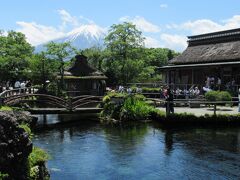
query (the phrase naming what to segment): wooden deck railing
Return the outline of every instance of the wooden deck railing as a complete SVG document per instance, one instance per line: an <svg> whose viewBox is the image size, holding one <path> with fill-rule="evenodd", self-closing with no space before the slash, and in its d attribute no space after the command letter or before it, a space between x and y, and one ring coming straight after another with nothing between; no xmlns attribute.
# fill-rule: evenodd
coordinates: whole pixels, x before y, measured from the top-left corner
<svg viewBox="0 0 240 180"><path fill-rule="evenodd" d="M173 101L167 101L164 99L146 98L149 100L151 100L155 102L155 103L158 102L163 104L169 107L169 104L172 103L175 105L178 103L187 104L190 108L191 106L191 104L206 105L211 105L213 106L213 110L215 116L217 111L217 106L220 105L224 104L228 104L232 105L232 104L236 103L240 104L240 101L211 101L195 99L176 99Z"/></svg>

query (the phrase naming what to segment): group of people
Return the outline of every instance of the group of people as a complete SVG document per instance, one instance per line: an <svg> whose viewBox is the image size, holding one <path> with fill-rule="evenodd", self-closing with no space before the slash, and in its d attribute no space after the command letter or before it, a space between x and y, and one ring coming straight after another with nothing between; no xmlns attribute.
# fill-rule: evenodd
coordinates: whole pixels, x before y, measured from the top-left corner
<svg viewBox="0 0 240 180"><path fill-rule="evenodd" d="M203 91L204 93L212 90L221 90L222 88L222 81L220 77L219 76L216 78L213 76L206 76L205 85L203 88Z"/></svg>
<svg viewBox="0 0 240 180"><path fill-rule="evenodd" d="M12 82L8 81L5 83L1 83L0 86L0 93L4 91L4 90L19 89L22 91L24 91L25 88L33 86L32 85L31 80L23 81L21 81L17 80L17 81L10 83Z"/></svg>
<svg viewBox="0 0 240 180"><path fill-rule="evenodd" d="M132 92L133 94L133 89L130 87L123 88L125 87L121 85L119 85L117 89L116 87L117 91L117 92L122 93L127 92L125 93L131 94ZM134 92L137 93L142 93L142 88L138 87L136 87L136 90Z"/></svg>
<svg viewBox="0 0 240 180"><path fill-rule="evenodd" d="M17 80L14 84L14 88L16 89L20 89L19 88L23 89L27 87L31 87L32 85L30 80L26 81L21 81L21 82Z"/></svg>
<svg viewBox="0 0 240 180"><path fill-rule="evenodd" d="M190 87L190 89L186 89L186 88L183 90L182 91L179 87L175 90L175 94L176 98L183 96L186 97L198 97L200 94L200 88L199 90L198 86L194 86Z"/></svg>
<svg viewBox="0 0 240 180"><path fill-rule="evenodd" d="M229 90L234 90L235 84L236 86L235 82L235 80L233 77L232 80L228 82L224 85L220 77L219 76L215 78L214 76L206 76L205 85L203 88L203 91L204 93L209 91L216 90L220 90L224 89Z"/></svg>

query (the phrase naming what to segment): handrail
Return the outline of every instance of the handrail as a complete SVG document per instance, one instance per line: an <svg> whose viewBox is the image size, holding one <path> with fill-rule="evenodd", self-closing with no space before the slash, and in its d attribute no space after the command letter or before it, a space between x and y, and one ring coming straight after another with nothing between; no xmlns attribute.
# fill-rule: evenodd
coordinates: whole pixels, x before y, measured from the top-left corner
<svg viewBox="0 0 240 180"><path fill-rule="evenodd" d="M237 103L240 101L210 101L199 99L201 100L195 99L175 99L172 101L168 101L164 99L148 98L146 99L155 101L164 102L168 102L179 103L194 102L194 103L198 102L200 104L216 104L231 103Z"/></svg>
<svg viewBox="0 0 240 180"><path fill-rule="evenodd" d="M99 100L102 99L102 96L98 96L84 95L73 98L67 98L69 99L61 98L56 96L45 94L35 94L35 88L32 87L29 87L25 88L21 88L17 89L7 90L0 94L0 106L3 105L8 105L25 101L27 99L25 98L38 97L42 97L44 98L44 102L46 102L50 104L59 106L71 110L76 108L82 106L92 103L98 103L102 102ZM37 99L34 101L38 101L38 99ZM30 90L31 88L31 91L28 90Z"/></svg>
<svg viewBox="0 0 240 180"><path fill-rule="evenodd" d="M25 93L27 89L28 90L33 90L34 93L34 89L37 87L31 86L31 87L19 88L12 89L10 90L6 90L1 93L0 94L0 98L5 98L6 97L5 94L16 92L18 94L24 94L20 92L22 91L23 89Z"/></svg>

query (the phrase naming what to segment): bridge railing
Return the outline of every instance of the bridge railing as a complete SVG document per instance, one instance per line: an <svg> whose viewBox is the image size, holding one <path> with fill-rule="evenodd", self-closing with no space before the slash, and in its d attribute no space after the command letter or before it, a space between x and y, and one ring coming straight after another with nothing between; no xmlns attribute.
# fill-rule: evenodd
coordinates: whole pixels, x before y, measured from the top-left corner
<svg viewBox="0 0 240 180"><path fill-rule="evenodd" d="M34 93L39 89L35 89L37 88L33 86L34 87L30 87L20 88L10 90L6 90L1 93L0 94L0 98L3 98L15 95L23 94L30 93L28 94L33 93Z"/></svg>
<svg viewBox="0 0 240 180"><path fill-rule="evenodd" d="M0 106L4 104L4 100L10 97L24 94L33 94L39 90L36 87L32 86L33 87L18 88L16 89L6 90L1 93L0 94Z"/></svg>
<svg viewBox="0 0 240 180"><path fill-rule="evenodd" d="M83 95L72 98L73 97L65 98L59 97L47 94L41 94L37 93L38 88L32 87L26 87L28 88L23 88L8 90L5 91L0 94L0 106L5 105L15 105L24 102L31 102L45 103L49 105L53 105L54 107L58 107L65 108L71 110L73 110L77 108L82 107L98 104L102 102L102 96Z"/></svg>

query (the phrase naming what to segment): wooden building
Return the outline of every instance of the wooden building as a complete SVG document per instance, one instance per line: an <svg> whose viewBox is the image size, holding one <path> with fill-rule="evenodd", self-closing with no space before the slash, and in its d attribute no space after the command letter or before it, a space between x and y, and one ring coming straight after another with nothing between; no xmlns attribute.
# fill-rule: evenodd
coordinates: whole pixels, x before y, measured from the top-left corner
<svg viewBox="0 0 240 180"><path fill-rule="evenodd" d="M87 57L83 55L77 55L74 60L73 64L68 70L64 72L64 82L67 93L71 96L86 95L103 95L106 89L106 83L105 81L107 78L104 74L100 72L89 66L87 61Z"/></svg>
<svg viewBox="0 0 240 180"><path fill-rule="evenodd" d="M218 76L221 80L223 85L231 82L236 84L240 84L240 27L239 29L235 29L205 34L193 36L188 36L188 46L186 50L180 55L170 60L168 65L159 68L162 73L163 77L163 82L170 84L180 84L199 85L203 86L205 83L207 77L213 77L216 79Z"/></svg>

